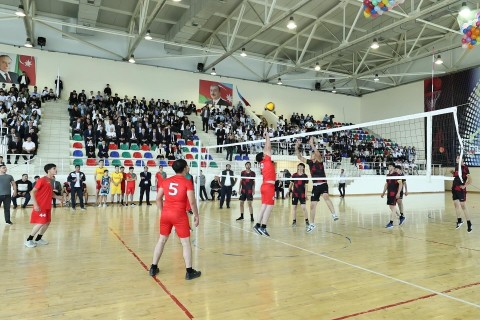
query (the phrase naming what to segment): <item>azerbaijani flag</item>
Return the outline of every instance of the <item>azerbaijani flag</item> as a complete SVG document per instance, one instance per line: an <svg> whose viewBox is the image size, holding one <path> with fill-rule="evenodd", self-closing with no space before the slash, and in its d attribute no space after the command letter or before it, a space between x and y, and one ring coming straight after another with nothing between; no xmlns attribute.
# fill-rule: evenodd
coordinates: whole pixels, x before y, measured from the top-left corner
<svg viewBox="0 0 480 320"><path fill-rule="evenodd" d="M36 83L36 58L33 56L21 55L17 55L16 68L16 73L20 75L21 75L23 70L26 74L30 80L30 85L35 87Z"/></svg>
<svg viewBox="0 0 480 320"><path fill-rule="evenodd" d="M249 102L241 95L238 89L238 87L236 87L237 91L237 93L239 97L246 106L251 106Z"/></svg>

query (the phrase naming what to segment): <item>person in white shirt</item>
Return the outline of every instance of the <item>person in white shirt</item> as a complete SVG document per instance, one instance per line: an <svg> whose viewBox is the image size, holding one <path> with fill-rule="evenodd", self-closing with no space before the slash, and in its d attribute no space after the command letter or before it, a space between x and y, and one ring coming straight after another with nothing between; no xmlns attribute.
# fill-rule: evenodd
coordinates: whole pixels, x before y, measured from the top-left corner
<svg viewBox="0 0 480 320"><path fill-rule="evenodd" d="M26 141L24 141L22 145L23 153L28 154L30 155L30 159L32 159L35 154L36 146L34 142L32 140L30 136L27 136Z"/></svg>
<svg viewBox="0 0 480 320"><path fill-rule="evenodd" d="M344 198L345 194L346 179L344 178L346 177L344 169L341 169L340 176L338 177L340 177L339 181L338 188L340 195L341 198Z"/></svg>

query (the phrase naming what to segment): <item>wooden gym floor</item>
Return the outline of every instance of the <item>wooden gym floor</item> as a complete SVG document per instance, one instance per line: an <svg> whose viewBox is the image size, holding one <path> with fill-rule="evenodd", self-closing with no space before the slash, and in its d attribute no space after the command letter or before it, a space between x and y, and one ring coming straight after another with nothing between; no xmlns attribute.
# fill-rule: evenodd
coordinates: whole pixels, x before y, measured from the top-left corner
<svg viewBox="0 0 480 320"><path fill-rule="evenodd" d="M87 212L58 208L54 210L53 221L45 237L50 245L29 249L22 244L30 231L29 218L30 210L13 210L13 226L0 225L1 299L0 319L302 319L480 319L480 221L478 214L480 195L470 193L468 201L474 224L474 231L468 235L465 223L459 231L454 228L456 220L449 193L412 195L405 198L406 225L389 230L383 229L389 215L385 200L377 196L347 196L343 201L334 196L333 202L340 215L339 222L333 222L324 203L320 203L317 212L317 229L306 235L302 213L298 213L298 226L292 229L288 201L278 200L268 227L271 239L254 234L249 219L239 222L235 221L239 214L239 201L233 201L230 209L218 209L218 202L200 202L201 226L192 233L194 267L202 271L202 276L192 281L183 280L185 272L180 241L175 236L171 236L159 265L160 272L156 279L149 277L146 269L151 263L152 251L158 237L158 213L156 207L121 208L116 206L101 208L88 207ZM255 200L253 210L258 211L261 201Z"/></svg>

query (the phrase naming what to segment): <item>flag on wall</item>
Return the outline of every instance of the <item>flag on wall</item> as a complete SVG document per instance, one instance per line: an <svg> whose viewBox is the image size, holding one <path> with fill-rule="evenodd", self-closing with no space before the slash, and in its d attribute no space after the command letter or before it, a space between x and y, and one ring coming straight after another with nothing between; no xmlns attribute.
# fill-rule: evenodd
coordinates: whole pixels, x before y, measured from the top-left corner
<svg viewBox="0 0 480 320"><path fill-rule="evenodd" d="M36 84L36 58L32 56L22 55L17 55L16 67L16 71L20 76L22 73L22 71L24 71L29 79L30 79L30 85L35 86Z"/></svg>
<svg viewBox="0 0 480 320"><path fill-rule="evenodd" d="M237 91L237 93L242 102L247 106L251 106L249 102L241 95L238 89L238 87L236 87Z"/></svg>

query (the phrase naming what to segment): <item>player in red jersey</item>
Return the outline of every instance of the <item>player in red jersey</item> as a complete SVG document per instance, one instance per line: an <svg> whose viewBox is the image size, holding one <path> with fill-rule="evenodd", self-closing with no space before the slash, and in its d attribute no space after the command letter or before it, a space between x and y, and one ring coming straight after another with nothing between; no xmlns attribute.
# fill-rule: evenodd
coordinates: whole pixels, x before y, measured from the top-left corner
<svg viewBox="0 0 480 320"><path fill-rule="evenodd" d="M125 205L126 207L126 204L124 204L126 189L126 178L125 167L123 166L120 167L120 172L122 173L121 190L121 205Z"/></svg>
<svg viewBox="0 0 480 320"><path fill-rule="evenodd" d="M399 177L399 179L387 179L384 188L383 192L381 196L383 198L388 189L387 200L387 204L389 207L391 212L390 217L390 222L384 227L388 229L393 228L393 220L397 217L396 212L396 207L397 201L400 197L400 193L403 188L402 180L396 171L393 163L389 163L388 166L389 174L388 172L387 177ZM402 224L405 218L401 219L400 217L400 224Z"/></svg>
<svg viewBox="0 0 480 320"><path fill-rule="evenodd" d="M46 175L36 181L35 185L30 193L33 204L33 209L31 215L30 223L35 225L34 226L29 236L25 242L25 246L31 248L35 247L38 245L47 245L48 241L41 238L48 228L51 221L51 211L52 203L51 199L54 198L58 199L59 201L63 201L62 196L58 196L53 193L53 189L51 183L57 171L55 164L48 164L43 167ZM37 235L35 241L33 240L35 235Z"/></svg>
<svg viewBox="0 0 480 320"><path fill-rule="evenodd" d="M136 206L133 202L133 197L135 193L135 183L137 179L137 176L134 172L134 167L129 167L129 172L124 175L126 179L126 191L125 202L125 206L128 206L128 198L130 195L130 206Z"/></svg>
<svg viewBox="0 0 480 320"><path fill-rule="evenodd" d="M272 150L269 136L266 130L264 134L265 142L264 150L256 155L256 161L261 164L262 169L263 181L261 188L261 196L262 206L256 224L253 228L259 235L270 236L266 229L268 220L273 208L275 200L275 187L276 173L274 164L271 159Z"/></svg>
<svg viewBox="0 0 480 320"><path fill-rule="evenodd" d="M245 166L246 170L241 172L241 176L239 190L240 198L239 196L240 204L240 209L241 213L240 217L235 220L239 221L244 219L244 203L247 199L251 220L250 218L251 222L254 222L253 213L253 209L252 205L253 197L255 193L255 181L254 179L256 175L255 172L251 171L251 163L246 161Z"/></svg>
<svg viewBox="0 0 480 320"><path fill-rule="evenodd" d="M155 175L155 183L157 191L158 191L158 189L162 184L163 182L167 177L166 173L163 170L163 166L161 165L159 165L159 170Z"/></svg>
<svg viewBox="0 0 480 320"><path fill-rule="evenodd" d="M160 236L154 250L152 264L149 271L150 276L154 276L159 272L158 263L166 243L173 227L174 227L183 247L183 255L186 267L186 273L185 280L191 280L200 277L201 272L192 268L192 253L190 239L190 228L188 216L186 212L188 203L193 211L195 228L199 225L199 215L196 203L194 188L192 182L185 177L189 171L189 166L185 160L179 159L174 162L172 167L176 174L168 179L164 180L161 186L157 191L157 196L156 201L161 213L160 222Z"/></svg>
<svg viewBox="0 0 480 320"><path fill-rule="evenodd" d="M296 213L299 202L304 215L307 228L309 225L308 213L306 207L306 185L308 182L308 180L291 180L289 187L289 191L292 196L292 214L293 218L292 227L296 227ZM303 179L308 178L305 172L305 164L301 163L297 165L297 172L292 175L292 179L298 179L302 178Z"/></svg>
<svg viewBox="0 0 480 320"><path fill-rule="evenodd" d="M462 209L464 214L467 221L467 231L468 233L472 232L472 224L470 220L468 208L466 204L466 196L467 192L466 187L472 183L472 180L470 174L469 169L467 165L463 164L463 160L457 155L455 169L450 171L453 175L454 179L452 185L452 197L457 217L456 229L460 228L463 223L462 216L461 218ZM461 169L461 180L458 171L458 166L460 163Z"/></svg>
<svg viewBox="0 0 480 320"><path fill-rule="evenodd" d="M331 213L333 220L336 221L339 219L336 213L332 202L329 196L328 184L326 180L321 178L326 178L323 157L316 147L312 136L309 141L312 151L311 158L308 160L301 155L299 148L301 141L297 141L295 148L296 155L301 162L306 163L309 167L311 176L313 179L313 183L310 208L310 216L309 223L306 228L306 232L312 232L316 227L315 222L316 208L321 196L324 200Z"/></svg>

